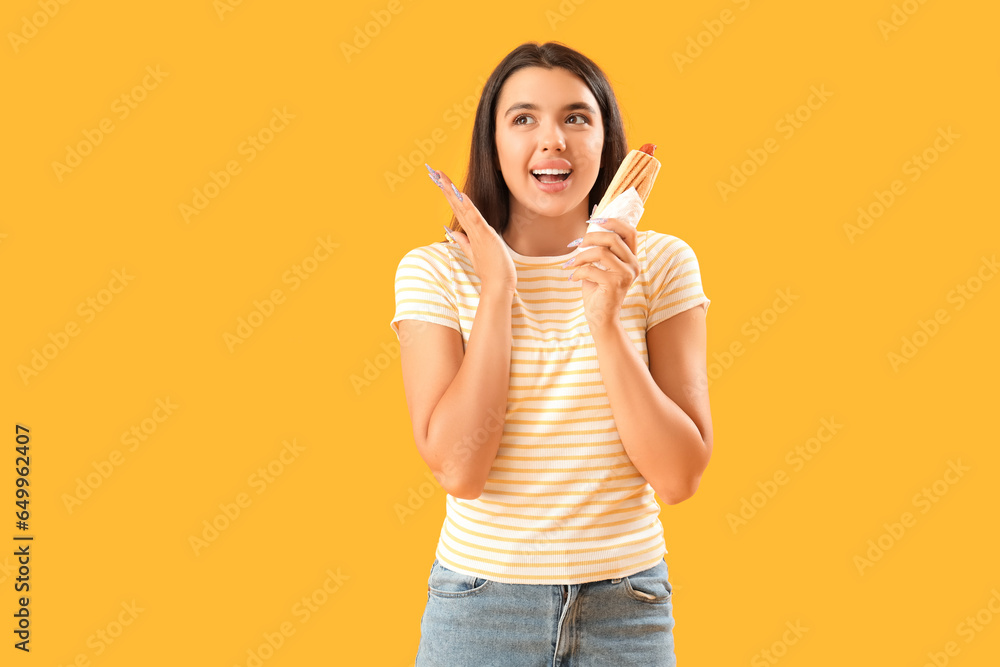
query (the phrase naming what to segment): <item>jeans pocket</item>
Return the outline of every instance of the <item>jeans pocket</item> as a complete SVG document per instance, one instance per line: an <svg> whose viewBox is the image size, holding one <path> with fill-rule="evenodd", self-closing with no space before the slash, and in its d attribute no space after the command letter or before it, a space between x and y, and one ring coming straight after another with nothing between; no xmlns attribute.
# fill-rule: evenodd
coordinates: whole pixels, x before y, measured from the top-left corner
<svg viewBox="0 0 1000 667"><path fill-rule="evenodd" d="M477 594L490 584L491 580L454 571L436 561L432 567L428 583L428 593L437 597L448 598L466 597Z"/></svg>
<svg viewBox="0 0 1000 667"><path fill-rule="evenodd" d="M638 601L651 604L663 604L669 602L673 590L668 578L668 572L665 560L661 560L658 564L648 569L623 578L624 588L629 597Z"/></svg>

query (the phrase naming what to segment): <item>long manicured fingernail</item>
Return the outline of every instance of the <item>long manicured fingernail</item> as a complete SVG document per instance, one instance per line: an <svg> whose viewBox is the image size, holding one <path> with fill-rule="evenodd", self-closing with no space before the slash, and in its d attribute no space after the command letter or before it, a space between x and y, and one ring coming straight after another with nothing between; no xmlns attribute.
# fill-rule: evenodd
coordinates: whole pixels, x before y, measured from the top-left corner
<svg viewBox="0 0 1000 667"><path fill-rule="evenodd" d="M603 225L607 223L609 219L605 218L594 218L590 220L587 222L594 224Z"/></svg>
<svg viewBox="0 0 1000 667"><path fill-rule="evenodd" d="M455 194L460 202L464 200L462 195L457 188L453 182L451 186Z"/></svg>
<svg viewBox="0 0 1000 667"><path fill-rule="evenodd" d="M425 162L425 167L427 167L429 174L433 180L440 183L440 177L437 172L426 163Z"/></svg>
<svg viewBox="0 0 1000 667"><path fill-rule="evenodd" d="M568 267L571 263L575 261L576 258L574 257L562 264L562 267Z"/></svg>
<svg viewBox="0 0 1000 667"><path fill-rule="evenodd" d="M597 207L599 205L595 204L592 210L591 215L590 217L593 218L593 217L596 213Z"/></svg>
<svg viewBox="0 0 1000 667"><path fill-rule="evenodd" d="M567 243L567 247L573 247L578 245L582 242L583 238L583 236L572 241L568 244Z"/></svg>
<svg viewBox="0 0 1000 667"><path fill-rule="evenodd" d="M450 229L443 225L444 231L445 229L446 234L451 241L457 243L457 241L453 235Z"/></svg>
<svg viewBox="0 0 1000 667"><path fill-rule="evenodd" d="M440 180L436 179L434 175L430 174L429 175L429 176L434 183L443 191L443 185Z"/></svg>

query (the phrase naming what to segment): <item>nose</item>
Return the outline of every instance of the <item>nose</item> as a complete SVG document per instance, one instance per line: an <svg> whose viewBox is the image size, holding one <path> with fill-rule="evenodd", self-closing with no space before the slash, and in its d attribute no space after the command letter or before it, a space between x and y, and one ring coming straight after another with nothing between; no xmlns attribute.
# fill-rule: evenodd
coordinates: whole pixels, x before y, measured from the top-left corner
<svg viewBox="0 0 1000 667"><path fill-rule="evenodd" d="M541 148L545 151L550 151L554 150L561 151L565 150L565 141L561 130L557 125L553 125L551 128L544 132L541 138Z"/></svg>

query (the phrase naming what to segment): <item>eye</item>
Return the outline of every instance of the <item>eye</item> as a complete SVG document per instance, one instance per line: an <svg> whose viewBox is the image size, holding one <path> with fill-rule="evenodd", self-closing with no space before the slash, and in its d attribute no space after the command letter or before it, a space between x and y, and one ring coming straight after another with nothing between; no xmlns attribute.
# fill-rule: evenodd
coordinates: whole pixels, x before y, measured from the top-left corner
<svg viewBox="0 0 1000 667"><path fill-rule="evenodd" d="M523 125L528 124L519 122L522 119L527 119L532 117L525 114L521 114L513 119L512 123L516 125ZM577 113L570 116L569 118L578 118L582 119L583 124L589 123L589 119L585 115ZM574 124L582 124L580 123L571 123Z"/></svg>

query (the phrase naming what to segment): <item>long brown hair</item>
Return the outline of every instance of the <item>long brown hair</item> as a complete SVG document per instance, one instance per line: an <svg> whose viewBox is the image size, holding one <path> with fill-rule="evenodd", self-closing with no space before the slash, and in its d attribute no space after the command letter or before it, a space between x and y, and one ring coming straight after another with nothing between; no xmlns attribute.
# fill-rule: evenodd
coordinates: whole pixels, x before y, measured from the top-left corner
<svg viewBox="0 0 1000 667"><path fill-rule="evenodd" d="M501 88L510 75L524 67L563 68L582 79L597 100L603 121L604 137L600 167L596 181L589 194L588 212L600 201L628 152L623 122L615 95L605 74L594 62L582 54L558 42L549 42L540 45L536 42L528 42L520 45L508 54L496 67L484 85L477 109L471 139L471 148L466 180L460 191L467 193L488 223L501 235L506 228L509 218L509 202L510 192L499 168L495 138L496 128L496 109ZM461 226L453 213L449 229L461 232Z"/></svg>

